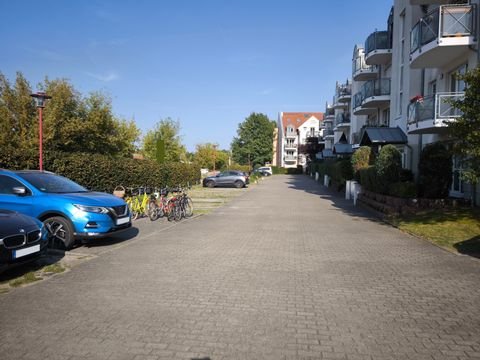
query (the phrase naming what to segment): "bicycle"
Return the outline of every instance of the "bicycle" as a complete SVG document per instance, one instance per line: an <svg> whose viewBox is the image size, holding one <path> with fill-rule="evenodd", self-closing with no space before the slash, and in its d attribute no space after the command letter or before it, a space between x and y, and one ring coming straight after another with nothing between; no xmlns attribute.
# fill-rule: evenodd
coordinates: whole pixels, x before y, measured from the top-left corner
<svg viewBox="0 0 480 360"><path fill-rule="evenodd" d="M129 194L132 194L126 197L125 200L130 209L131 214L132 216L132 220L136 220L140 216L144 215L148 215L148 209L149 197L147 194L146 188L128 188Z"/></svg>

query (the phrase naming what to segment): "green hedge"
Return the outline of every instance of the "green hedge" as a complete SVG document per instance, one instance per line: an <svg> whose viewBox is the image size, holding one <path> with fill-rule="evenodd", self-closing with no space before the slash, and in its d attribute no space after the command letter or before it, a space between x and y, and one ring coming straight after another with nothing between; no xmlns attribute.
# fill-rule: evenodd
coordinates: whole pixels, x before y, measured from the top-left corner
<svg viewBox="0 0 480 360"><path fill-rule="evenodd" d="M444 198L448 196L452 179L452 155L442 143L435 143L425 146L420 156L419 169L419 178L423 196L427 198Z"/></svg>
<svg viewBox="0 0 480 360"><path fill-rule="evenodd" d="M272 166L272 173L273 175L286 174L286 169L282 167L274 166Z"/></svg>
<svg viewBox="0 0 480 360"><path fill-rule="evenodd" d="M415 183L410 181L406 181L408 182L398 182L390 184L388 190L388 194L392 196L403 198L415 198L417 195L417 188Z"/></svg>
<svg viewBox="0 0 480 360"><path fill-rule="evenodd" d="M108 156L96 154L72 153L45 153L44 158L44 169L67 177L91 190L111 192L118 185L129 187L147 186L152 187L175 186L179 185L184 186L188 184L192 185L200 182L200 168L194 165L179 163L169 163L159 164L150 160L138 160L127 158L115 158ZM11 150L7 153L3 152L0 156L0 168L15 169L38 169L38 158L31 155L17 154Z"/></svg>

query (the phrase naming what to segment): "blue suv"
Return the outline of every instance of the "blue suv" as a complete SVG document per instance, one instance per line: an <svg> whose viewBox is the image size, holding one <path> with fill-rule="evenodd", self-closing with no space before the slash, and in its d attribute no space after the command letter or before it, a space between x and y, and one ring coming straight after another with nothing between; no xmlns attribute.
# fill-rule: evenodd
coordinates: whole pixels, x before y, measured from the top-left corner
<svg viewBox="0 0 480 360"><path fill-rule="evenodd" d="M71 249L77 239L86 239L106 237L131 227L131 218L127 204L121 199L107 193L93 192L66 178L50 172L25 170L21 171L0 170L0 209L6 209L16 211L36 218L43 222L50 235L52 245Z"/></svg>

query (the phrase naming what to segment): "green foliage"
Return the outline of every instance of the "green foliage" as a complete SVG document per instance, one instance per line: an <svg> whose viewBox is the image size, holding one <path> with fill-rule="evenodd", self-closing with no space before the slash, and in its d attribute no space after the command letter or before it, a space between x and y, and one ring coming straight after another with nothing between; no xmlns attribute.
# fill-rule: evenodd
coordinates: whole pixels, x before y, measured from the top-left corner
<svg viewBox="0 0 480 360"><path fill-rule="evenodd" d="M43 111L43 147L45 151L83 152L108 154L115 156L131 156L136 148L135 143L138 139L140 132L134 122L116 119L113 115L110 100L104 95L100 93L93 93L84 99L68 81L62 79L54 80L45 79L43 83L39 84L39 88L53 98L48 100ZM36 108L33 100L30 96L32 89L21 73L17 73L15 84L12 86L0 72L0 148L5 149L9 148L18 149L28 152L38 150L38 117Z"/></svg>
<svg viewBox="0 0 480 360"><path fill-rule="evenodd" d="M374 165L368 166L370 167L360 169L359 172L360 178L360 182L363 188L369 191L376 192L378 192L379 186L379 181L378 181L376 168Z"/></svg>
<svg viewBox="0 0 480 360"><path fill-rule="evenodd" d="M396 182L399 180L402 167L401 160L401 155L395 146L390 144L384 146L380 151L378 157L375 162L376 173L377 175L379 188L380 192L384 193L388 192L388 188L389 184Z"/></svg>
<svg viewBox="0 0 480 360"><path fill-rule="evenodd" d="M249 164L253 168L258 165L262 166L266 163L272 161L273 151L273 141L275 124L269 120L267 116L263 114L253 113L248 117L238 126L237 137L234 138L231 146L233 159L240 164Z"/></svg>
<svg viewBox="0 0 480 360"><path fill-rule="evenodd" d="M165 151L165 162L171 162L186 161L186 149L182 142L179 134L180 130L180 125L179 121L175 121L170 118L160 120L156 125L154 129L147 132L143 139L142 148L142 152L147 159L153 160L157 160L157 141L160 139L164 141Z"/></svg>
<svg viewBox="0 0 480 360"><path fill-rule="evenodd" d="M389 185L388 190L388 194L395 197L406 198L415 198L417 195L417 188L415 183L410 181L406 181L408 182L396 182Z"/></svg>
<svg viewBox="0 0 480 360"><path fill-rule="evenodd" d="M355 151L352 155L351 160L354 176L356 180L359 180L359 170L367 167L374 164L374 154L371 147L366 146L362 146Z"/></svg>
<svg viewBox="0 0 480 360"><path fill-rule="evenodd" d="M272 173L273 175L286 174L286 169L282 167L274 166L272 166Z"/></svg>
<svg viewBox="0 0 480 360"><path fill-rule="evenodd" d="M452 158L450 153L442 143L437 142L426 146L422 151L419 164L419 180L421 185L423 197L430 198L444 198L448 196L452 178Z"/></svg>
<svg viewBox="0 0 480 360"><path fill-rule="evenodd" d="M126 187L150 186L155 187L194 184L200 180L200 168L195 165L180 163L166 163L162 164L149 160L136 160L129 158L116 158L109 155L78 153L47 152L44 158L45 169L67 177L92 190L112 192L115 187L120 184ZM17 169L24 169L28 167L17 159L25 159L18 153L14 151L6 155L0 152L0 168ZM31 168L38 168L38 160L36 156Z"/></svg>
<svg viewBox="0 0 480 360"><path fill-rule="evenodd" d="M453 122L448 125L452 135L455 139L453 151L462 159L462 165L465 169L462 172L463 179L475 185L480 182L480 67L476 67L465 74L457 76L466 83L465 96L462 100L451 103L457 108L462 111L462 115ZM472 201L474 194L472 191Z"/></svg>
<svg viewBox="0 0 480 360"><path fill-rule="evenodd" d="M218 145L210 143L204 144L198 144L196 147L196 151L192 160L196 163L202 168L213 169L215 162L215 170L225 169L229 166L229 162L230 156L229 152L224 150L217 150Z"/></svg>

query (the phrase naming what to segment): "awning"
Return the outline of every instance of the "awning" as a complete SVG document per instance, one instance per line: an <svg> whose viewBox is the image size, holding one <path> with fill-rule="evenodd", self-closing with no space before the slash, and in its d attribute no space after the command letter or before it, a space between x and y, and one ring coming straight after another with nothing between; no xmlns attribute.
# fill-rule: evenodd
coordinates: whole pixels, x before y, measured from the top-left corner
<svg viewBox="0 0 480 360"><path fill-rule="evenodd" d="M335 145L334 143L333 153L336 154L340 155L345 154L352 154L353 152L352 144L336 143Z"/></svg>
<svg viewBox="0 0 480 360"><path fill-rule="evenodd" d="M323 158L327 158L336 157L333 153L332 149L324 149L322 152L322 154Z"/></svg>
<svg viewBox="0 0 480 360"><path fill-rule="evenodd" d="M406 134L398 127L393 128L387 127L368 127L364 129L359 145L364 146L375 145L398 144L406 144L408 140Z"/></svg>

